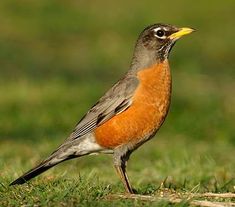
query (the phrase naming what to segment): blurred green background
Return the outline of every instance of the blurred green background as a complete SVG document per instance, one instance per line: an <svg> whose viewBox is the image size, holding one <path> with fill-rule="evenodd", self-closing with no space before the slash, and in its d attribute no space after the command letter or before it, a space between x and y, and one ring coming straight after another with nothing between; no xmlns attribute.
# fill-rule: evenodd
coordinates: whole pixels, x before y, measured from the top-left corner
<svg viewBox="0 0 235 207"><path fill-rule="evenodd" d="M180 26L188 26L196 28L198 32L180 41L173 50L170 59L174 82L173 89L173 98L171 111L162 133L185 135L193 139L201 139L210 141L226 139L234 143L235 138L234 121L235 109L234 82L235 68L234 55L235 41L233 41L235 33L235 4L233 0L222 3L218 1L209 2L199 1L193 4L185 0L174 2L149 1L145 3L133 1L121 1L117 2L101 1L90 2L86 1L42 1L8 1L0 1L0 60L1 66L0 87L0 134L1 140L6 139L19 140L23 139L36 140L47 137L54 139L66 134L91 105L115 82L128 70L133 49L137 36L144 27L150 24L158 22L170 23Z"/></svg>
<svg viewBox="0 0 235 207"><path fill-rule="evenodd" d="M211 171L205 168L204 173L222 179L224 183L234 177L235 131L234 125L235 121L235 40L235 0L193 1L184 0L172 1L159 1L155 0L143 1L115 1L101 0L97 1L27 0L0 0L0 161L1 173L10 180L29 168L48 154L66 138L77 122L105 91L121 77L128 69L132 55L134 45L138 35L147 25L160 22L196 28L197 32L180 40L171 52L170 58L173 80L173 96L170 112L165 123L155 139L140 149L133 158L134 162L130 167L132 176L136 176L136 182L140 179L138 175L139 165L149 158L153 162L157 162L167 156L176 162L184 157L190 157L189 164L199 156L205 166L209 163L213 165ZM76 163L89 171L93 167L103 166L99 158L84 158ZM162 172L155 180L157 182L172 172L171 168ZM203 178L197 178L194 183L202 182ZM185 176L180 171L173 175L178 175ZM195 165L195 175L199 166ZM172 165L165 160L165 165ZM158 163L160 169L162 165Z"/></svg>

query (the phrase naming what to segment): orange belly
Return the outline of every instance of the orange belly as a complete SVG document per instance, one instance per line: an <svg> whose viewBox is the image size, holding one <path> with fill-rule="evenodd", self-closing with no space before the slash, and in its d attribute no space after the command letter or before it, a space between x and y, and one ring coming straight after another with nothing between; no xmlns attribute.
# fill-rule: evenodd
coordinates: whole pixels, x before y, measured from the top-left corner
<svg viewBox="0 0 235 207"><path fill-rule="evenodd" d="M137 73L138 78L140 82L135 93L133 97L131 106L125 111L115 116L100 126L95 130L95 135L97 143L102 146L106 148L114 148L124 144L131 143L135 144L140 142L144 139L146 139L152 135L159 128L163 122L167 114L170 102L171 88L171 78L169 66L167 61L163 62L164 63L153 65L152 67L144 69Z"/></svg>

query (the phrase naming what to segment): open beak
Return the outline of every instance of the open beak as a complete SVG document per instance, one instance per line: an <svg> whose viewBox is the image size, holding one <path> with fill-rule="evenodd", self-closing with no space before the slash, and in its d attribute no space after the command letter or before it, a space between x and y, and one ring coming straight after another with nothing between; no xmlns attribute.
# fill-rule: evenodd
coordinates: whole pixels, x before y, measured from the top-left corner
<svg viewBox="0 0 235 207"><path fill-rule="evenodd" d="M195 31L194 29L190 28L180 28L179 31L178 31L174 33L169 36L170 39L178 39L183 36L191 33Z"/></svg>

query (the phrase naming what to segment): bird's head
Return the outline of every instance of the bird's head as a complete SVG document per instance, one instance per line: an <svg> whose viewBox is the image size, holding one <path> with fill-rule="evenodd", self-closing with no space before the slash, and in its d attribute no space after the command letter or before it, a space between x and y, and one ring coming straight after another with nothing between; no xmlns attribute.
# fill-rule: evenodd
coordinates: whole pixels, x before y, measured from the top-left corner
<svg viewBox="0 0 235 207"><path fill-rule="evenodd" d="M159 23L157 24L151 25L145 28L140 34L136 44L135 52L134 56L136 56L139 60L140 61L163 61L168 58L171 49L177 40L183 36L191 33L196 30L189 28L186 27L182 28L178 28L175 26L167 24L163 24Z"/></svg>

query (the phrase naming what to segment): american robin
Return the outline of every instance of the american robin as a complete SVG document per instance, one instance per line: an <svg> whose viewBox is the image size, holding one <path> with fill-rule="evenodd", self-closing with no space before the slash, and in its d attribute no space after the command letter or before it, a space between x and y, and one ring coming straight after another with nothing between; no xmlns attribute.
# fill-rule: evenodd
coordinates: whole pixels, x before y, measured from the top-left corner
<svg viewBox="0 0 235 207"><path fill-rule="evenodd" d="M171 75L168 61L168 57L171 49L177 40L181 37L195 31L190 28L178 28L174 26L166 24L156 24L146 27L140 34L136 44L130 68L123 78L118 81L111 89L106 92L78 123L71 134L50 156L35 167L14 181L9 185L22 184L47 170L52 167L64 161L93 153L109 153L113 154L113 159L116 170L119 175L127 193L133 193L126 171L126 165L131 153L141 145L152 138L156 133L163 123L167 115L171 98Z"/></svg>

